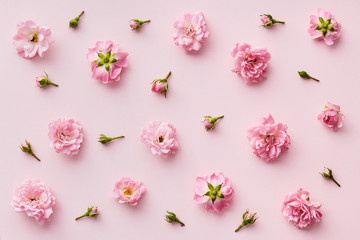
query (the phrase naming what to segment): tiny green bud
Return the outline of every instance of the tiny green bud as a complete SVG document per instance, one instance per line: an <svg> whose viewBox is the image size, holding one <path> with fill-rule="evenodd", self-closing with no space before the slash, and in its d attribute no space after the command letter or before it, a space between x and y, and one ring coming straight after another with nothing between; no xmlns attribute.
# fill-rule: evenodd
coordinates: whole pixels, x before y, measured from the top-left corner
<svg viewBox="0 0 360 240"><path fill-rule="evenodd" d="M83 11L75 18L70 20L69 23L69 27L72 28L76 28L78 26L78 22L80 19L80 18L84 13L84 11Z"/></svg>

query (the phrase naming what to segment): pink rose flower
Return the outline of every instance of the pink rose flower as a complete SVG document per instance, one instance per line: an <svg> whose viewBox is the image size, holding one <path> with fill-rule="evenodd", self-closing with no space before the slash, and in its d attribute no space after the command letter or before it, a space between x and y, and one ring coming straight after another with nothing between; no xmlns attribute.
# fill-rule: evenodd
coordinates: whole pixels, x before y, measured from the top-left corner
<svg viewBox="0 0 360 240"><path fill-rule="evenodd" d="M32 58L38 55L42 57L44 53L48 50L53 41L50 28L44 26L44 27L37 26L32 20L29 20L25 22L19 22L17 26L17 31L13 38L16 50L22 57L27 58Z"/></svg>
<svg viewBox="0 0 360 240"><path fill-rule="evenodd" d="M204 15L202 12L197 12L193 13L185 13L178 17L173 26L178 30L173 36L173 40L177 46L181 46L187 51L197 51L201 48L202 44L209 35Z"/></svg>
<svg viewBox="0 0 360 240"><path fill-rule="evenodd" d="M92 77L101 81L105 84L112 83L120 80L120 74L124 68L128 66L127 59L128 53L122 51L117 43L116 45L111 41L104 42L102 41L97 41L94 48L89 48L89 53L87 54L87 58L91 63Z"/></svg>
<svg viewBox="0 0 360 240"><path fill-rule="evenodd" d="M342 127L345 117L340 111L340 106L338 105L333 104L329 102L328 101L328 105L325 106L325 110L321 113L318 115L318 119L326 126L332 130L335 131L340 128Z"/></svg>
<svg viewBox="0 0 360 240"><path fill-rule="evenodd" d="M70 156L78 154L84 136L82 127L73 119L60 119L49 124L49 129L50 147L54 148L54 150L58 153L60 152L66 155Z"/></svg>
<svg viewBox="0 0 360 240"><path fill-rule="evenodd" d="M134 206L137 205L138 202L142 195L145 191L145 188L140 180L133 180L129 178L125 177L122 177L120 181L116 182L115 185L113 192L115 198L119 199L119 203L128 203Z"/></svg>
<svg viewBox="0 0 360 240"><path fill-rule="evenodd" d="M166 158L171 155L174 154L178 146L178 143L176 139L176 130L171 124L158 121L154 121L149 124L148 128L142 130L141 140L147 145L151 148L152 155L157 155L161 157Z"/></svg>
<svg viewBox="0 0 360 240"><path fill-rule="evenodd" d="M148 23L152 20L150 20L142 21L138 19L133 19L129 21L129 25L130 27L133 31L139 29L143 24Z"/></svg>
<svg viewBox="0 0 360 240"><path fill-rule="evenodd" d="M313 39L324 40L324 42L328 45L333 45L335 40L340 36L341 32L341 24L336 21L335 20L330 12L326 11L322 9L318 9L318 16L311 15L310 18L310 26L308 30L309 33Z"/></svg>
<svg viewBox="0 0 360 240"><path fill-rule="evenodd" d="M53 209L56 204L56 200L55 196L51 192L49 187L48 187L42 182L38 180L27 180L20 186L16 189L14 198L11 204L16 212L25 212L29 217L33 217L41 225L45 223L45 222L49 222L53 213Z"/></svg>
<svg viewBox="0 0 360 240"><path fill-rule="evenodd" d="M262 48L251 50L251 46L248 44L242 44L237 43L231 54L234 59L235 59L234 63L235 65L232 71L236 73L244 79L246 83L257 83L261 81L266 75L266 70L268 63L271 58L270 54L266 49Z"/></svg>
<svg viewBox="0 0 360 240"><path fill-rule="evenodd" d="M270 24L272 22L270 18L266 15L265 14L260 16L262 17L260 18L264 26L265 25Z"/></svg>
<svg viewBox="0 0 360 240"><path fill-rule="evenodd" d="M164 79L155 79L152 83L152 91L156 93L164 94L165 98L168 90L168 79L171 74L171 70Z"/></svg>
<svg viewBox="0 0 360 240"><path fill-rule="evenodd" d="M197 204L205 204L205 209L209 211L213 211L217 213L222 213L223 208L227 208L230 206L229 203L233 196L233 190L231 187L231 183L229 178L225 177L222 172L217 175L214 173L209 176L201 177L196 177L196 185L194 191L194 199Z"/></svg>
<svg viewBox="0 0 360 240"><path fill-rule="evenodd" d="M309 192L305 191L300 188L297 192L287 195L283 203L282 210L283 216L290 222L300 229L304 229L309 227L315 222L320 222L322 215L320 211L321 204L316 202L311 202L309 198Z"/></svg>
<svg viewBox="0 0 360 240"><path fill-rule="evenodd" d="M253 153L262 159L268 162L272 161L277 159L281 153L287 151L290 144L290 137L287 133L287 126L281 123L276 123L270 114L267 118L263 117L260 124L252 126L248 130L248 138L250 142Z"/></svg>

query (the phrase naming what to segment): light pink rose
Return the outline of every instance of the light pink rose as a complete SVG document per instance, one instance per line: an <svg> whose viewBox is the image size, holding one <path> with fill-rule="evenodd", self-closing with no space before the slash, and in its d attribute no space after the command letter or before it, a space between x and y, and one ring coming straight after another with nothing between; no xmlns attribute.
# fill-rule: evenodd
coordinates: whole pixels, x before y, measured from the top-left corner
<svg viewBox="0 0 360 240"><path fill-rule="evenodd" d="M174 41L177 46L181 46L187 51L197 51L201 48L202 44L205 40L205 39L209 37L209 33L204 15L202 12L197 12L193 13L185 13L178 17L173 26L178 30L173 36Z"/></svg>
<svg viewBox="0 0 360 240"><path fill-rule="evenodd" d="M277 159L281 153L287 151L290 144L290 137L287 133L287 126L281 123L276 123L270 114L267 118L263 117L260 124L252 126L248 130L248 138L250 142L253 153L262 159L268 162L272 161Z"/></svg>
<svg viewBox="0 0 360 240"><path fill-rule="evenodd" d="M231 187L231 181L221 172L217 175L214 173L209 176L201 177L196 177L196 185L194 189L194 201L198 204L205 204L205 209L209 211L213 211L217 213L221 213L224 208L229 208L229 201L232 199L234 190Z"/></svg>
<svg viewBox="0 0 360 240"><path fill-rule="evenodd" d="M57 153L61 152L62 153L70 156L78 154L84 136L82 126L73 119L60 119L49 124L49 129L50 147L54 148Z"/></svg>
<svg viewBox="0 0 360 240"><path fill-rule="evenodd" d="M269 17L265 15L261 15L261 18L260 18L262 22L264 25L268 24L272 22L270 18Z"/></svg>
<svg viewBox="0 0 360 240"><path fill-rule="evenodd" d="M171 155L174 154L178 146L178 143L176 139L176 130L171 124L158 121L154 121L149 124L148 128L144 128L142 131L141 140L147 145L151 148L152 154L157 155L161 157L166 158Z"/></svg>
<svg viewBox="0 0 360 240"><path fill-rule="evenodd" d="M152 88L151 90L156 93L160 93L166 90L166 86L167 84L166 82L162 82L156 81L152 84Z"/></svg>
<svg viewBox="0 0 360 240"><path fill-rule="evenodd" d="M16 50L22 57L27 58L32 58L38 55L42 57L44 53L48 50L53 41L50 28L44 26L44 27L37 26L32 20L29 20L25 22L19 22L17 26L17 31L13 38Z"/></svg>
<svg viewBox="0 0 360 240"><path fill-rule="evenodd" d="M251 50L251 46L248 44L243 44L237 43L231 54L231 56L235 59L234 64L234 68L231 70L236 73L244 79L246 83L257 83L264 79L266 75L266 68L268 67L268 63L271 58L270 54L266 49L262 48Z"/></svg>
<svg viewBox="0 0 360 240"><path fill-rule="evenodd" d="M26 180L23 184L16 189L15 194L11 203L15 211L20 212L25 212L29 217L33 217L41 225L51 220L51 216L53 213L53 209L56 204L56 200L55 196L51 193L50 188L42 182L38 180Z"/></svg>
<svg viewBox="0 0 360 240"><path fill-rule="evenodd" d="M329 102L327 103L329 104L325 106L325 110L321 113L318 115L318 119L325 125L332 130L335 131L338 129L342 127L345 117L340 111L340 106L338 105L333 104Z"/></svg>
<svg viewBox="0 0 360 240"><path fill-rule="evenodd" d="M310 26L308 30L309 33L313 39L324 40L324 42L328 45L333 45L335 40L341 35L341 24L336 21L335 20L330 12L326 11L322 9L318 9L318 16L311 15L310 18Z"/></svg>
<svg viewBox="0 0 360 240"><path fill-rule="evenodd" d="M104 42L102 41L97 41L94 48L89 48L89 53L87 54L87 58L91 63L92 77L101 81L105 84L112 83L120 80L120 74L124 68L128 66L127 59L128 53L122 51L117 43L116 45L111 41Z"/></svg>
<svg viewBox="0 0 360 240"><path fill-rule="evenodd" d="M140 180L133 180L129 178L125 177L122 177L120 181L116 182L115 185L113 192L115 198L119 199L119 203L128 203L134 206L137 205L138 202L142 195L145 191L145 188Z"/></svg>
<svg viewBox="0 0 360 240"><path fill-rule="evenodd" d="M316 202L311 202L309 198L309 192L305 191L300 188L297 192L287 195L283 203L282 210L283 216L290 222L300 229L304 229L309 227L315 222L320 222L322 215L320 211L321 204Z"/></svg>
<svg viewBox="0 0 360 240"><path fill-rule="evenodd" d="M210 123L206 118L203 123L204 128L207 130L208 130L212 129L215 123Z"/></svg>

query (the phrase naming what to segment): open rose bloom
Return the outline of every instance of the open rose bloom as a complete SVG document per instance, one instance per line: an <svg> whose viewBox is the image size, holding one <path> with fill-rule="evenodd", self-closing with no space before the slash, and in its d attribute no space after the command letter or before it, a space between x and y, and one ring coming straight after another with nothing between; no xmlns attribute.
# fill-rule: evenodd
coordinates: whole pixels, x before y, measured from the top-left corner
<svg viewBox="0 0 360 240"><path fill-rule="evenodd" d="M290 137L287 133L287 126L281 123L276 123L270 114L267 118L263 117L260 124L252 126L248 130L248 138L250 142L253 153L262 159L268 162L275 160L279 157L281 153L287 151L290 144Z"/></svg>
<svg viewBox="0 0 360 240"><path fill-rule="evenodd" d="M60 119L49 124L49 129L50 147L54 148L57 153L62 153L70 156L78 154L84 136L82 126L73 119Z"/></svg>
<svg viewBox="0 0 360 240"><path fill-rule="evenodd" d="M193 13L185 13L178 17L174 24L177 31L173 36L174 43L178 46L182 46L185 50L189 52L194 51L198 51L201 47L205 39L209 37L209 33L207 27L204 15L202 12L197 12Z"/></svg>
<svg viewBox="0 0 360 240"><path fill-rule="evenodd" d="M234 68L231 70L236 73L245 80L245 83L257 83L264 79L266 75L266 70L268 66L268 63L271 57L270 53L266 49L262 48L251 50L251 46L247 43L243 44L237 43L235 47L231 53L231 55L234 59Z"/></svg>
<svg viewBox="0 0 360 240"><path fill-rule="evenodd" d="M151 152L155 155L165 158L175 153L178 146L178 143L176 139L176 130L171 124L158 121L154 121L149 124L148 128L142 130L141 140L147 145L151 148Z"/></svg>
<svg viewBox="0 0 360 240"><path fill-rule="evenodd" d="M221 213L224 208L228 208L230 206L229 203L233 196L233 190L231 187L231 183L229 178L225 177L222 172L217 175L214 173L209 176L201 177L196 177L196 185L194 191L194 201L198 204L205 204L205 208L209 211L213 211L217 213Z"/></svg>
<svg viewBox="0 0 360 240"><path fill-rule="evenodd" d="M322 40L328 45L333 45L336 39L340 36L341 32L341 24L336 21L331 13L322 9L318 9L318 16L312 15L310 17L310 26L308 30L309 33L313 39Z"/></svg>
<svg viewBox="0 0 360 240"><path fill-rule="evenodd" d="M310 201L309 192L305 191L300 188L297 192L289 194L285 197L282 208L282 212L284 217L290 222L300 229L304 229L309 227L315 222L320 222L322 217L320 210L321 204L319 203Z"/></svg>
<svg viewBox="0 0 360 240"><path fill-rule="evenodd" d="M40 181L36 180L27 180L20 186L16 190L13 200L11 204L16 212L25 212L29 217L33 217L41 225L45 223L50 221L53 210L56 204L56 200L55 196L51 193L50 188Z"/></svg>
<svg viewBox="0 0 360 240"><path fill-rule="evenodd" d="M89 53L87 54L87 58L91 63L92 77L100 81L105 84L112 83L120 80L120 75L123 69L128 66L127 59L128 53L122 51L118 44L114 44L112 41L102 42L104 41L97 41L94 48L89 48Z"/></svg>
<svg viewBox="0 0 360 240"><path fill-rule="evenodd" d="M128 203L134 206L137 205L138 202L142 195L145 191L145 188L140 180L133 180L129 178L125 177L122 177L120 181L116 182L115 186L113 190L114 197L118 199L120 204L121 203Z"/></svg>
<svg viewBox="0 0 360 240"><path fill-rule="evenodd" d="M340 106L338 105L333 104L329 102L328 101L328 105L325 106L325 110L324 110L318 115L318 119L326 126L332 130L335 131L340 128L342 127L345 117L340 111Z"/></svg>
<svg viewBox="0 0 360 240"><path fill-rule="evenodd" d="M53 41L50 28L42 26L42 27L36 25L34 21L29 20L25 22L19 22L17 26L17 31L13 38L16 50L19 54L25 58L32 58L39 54L41 58L49 48Z"/></svg>

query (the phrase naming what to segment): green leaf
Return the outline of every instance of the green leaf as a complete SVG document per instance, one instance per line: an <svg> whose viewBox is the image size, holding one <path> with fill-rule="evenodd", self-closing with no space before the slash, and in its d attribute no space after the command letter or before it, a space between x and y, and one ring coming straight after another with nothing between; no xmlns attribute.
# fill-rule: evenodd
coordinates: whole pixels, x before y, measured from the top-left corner
<svg viewBox="0 0 360 240"><path fill-rule="evenodd" d="M212 184L211 183L207 183L208 187L210 190L210 191L214 190L214 188Z"/></svg>
<svg viewBox="0 0 360 240"><path fill-rule="evenodd" d="M209 191L205 193L204 196L210 196L210 191Z"/></svg>
<svg viewBox="0 0 360 240"><path fill-rule="evenodd" d="M215 187L215 191L219 191L221 189L222 185L221 183L220 185L219 185Z"/></svg>
<svg viewBox="0 0 360 240"><path fill-rule="evenodd" d="M100 53L97 53L98 57L102 59L105 57L104 54Z"/></svg>
<svg viewBox="0 0 360 240"><path fill-rule="evenodd" d="M325 22L323 18L321 17L319 17L320 24L321 22L323 24Z"/></svg>
<svg viewBox="0 0 360 240"><path fill-rule="evenodd" d="M108 63L106 63L105 66L106 71L109 71L110 67L110 64Z"/></svg>

